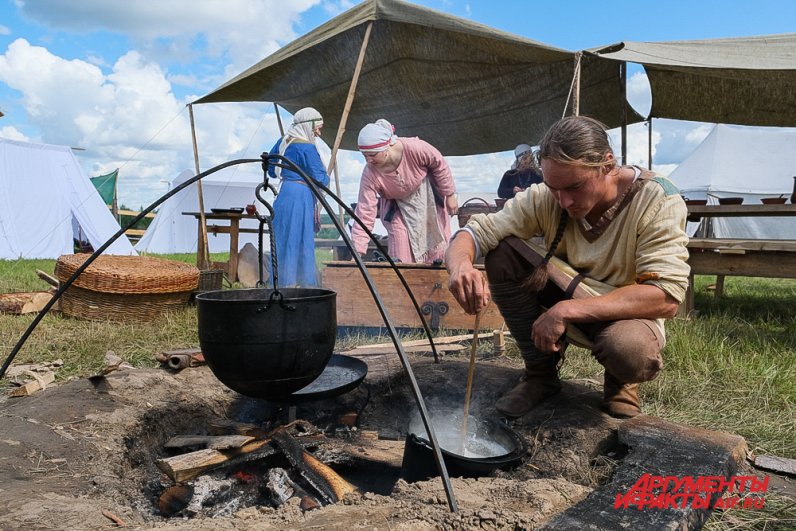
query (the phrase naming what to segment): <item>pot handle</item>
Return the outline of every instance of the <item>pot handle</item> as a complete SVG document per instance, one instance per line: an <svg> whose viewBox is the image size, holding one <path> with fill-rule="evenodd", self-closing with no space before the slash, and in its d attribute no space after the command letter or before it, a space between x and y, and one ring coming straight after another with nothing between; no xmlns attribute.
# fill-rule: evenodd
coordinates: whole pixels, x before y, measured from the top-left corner
<svg viewBox="0 0 796 531"><path fill-rule="evenodd" d="M490 203L483 199L479 197L474 197L469 199L462 204L460 208L466 206L472 201L479 201L488 206L490 205Z"/></svg>
<svg viewBox="0 0 796 531"><path fill-rule="evenodd" d="M274 290L271 294L268 301L265 306L260 307L256 309L256 313L263 313L268 311L274 302L278 297L280 306L284 309L288 311L295 311L296 307L285 302L283 294L279 290Z"/></svg>

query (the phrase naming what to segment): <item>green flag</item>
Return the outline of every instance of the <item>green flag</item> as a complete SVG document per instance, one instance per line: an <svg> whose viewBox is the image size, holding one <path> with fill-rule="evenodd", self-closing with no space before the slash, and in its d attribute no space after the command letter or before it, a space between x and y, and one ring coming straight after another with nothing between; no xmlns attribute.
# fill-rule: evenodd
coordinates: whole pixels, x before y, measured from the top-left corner
<svg viewBox="0 0 796 531"><path fill-rule="evenodd" d="M113 206L116 193L116 184L118 173L118 168L112 172L105 175L98 176L90 179L92 183L98 191L106 205Z"/></svg>

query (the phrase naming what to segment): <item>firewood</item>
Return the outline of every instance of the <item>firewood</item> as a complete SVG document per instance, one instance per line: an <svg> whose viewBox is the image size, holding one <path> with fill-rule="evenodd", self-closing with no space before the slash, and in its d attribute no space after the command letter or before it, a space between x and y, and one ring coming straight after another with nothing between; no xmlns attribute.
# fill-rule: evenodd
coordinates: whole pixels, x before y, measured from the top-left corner
<svg viewBox="0 0 796 531"><path fill-rule="evenodd" d="M45 373L40 375L28 371L27 373L35 378L34 380L11 390L8 394L9 397L15 397L28 396L44 388L55 380L55 374L52 372Z"/></svg>
<svg viewBox="0 0 796 531"><path fill-rule="evenodd" d="M187 507L193 495L194 487L187 485L175 485L167 488L162 492L158 500L158 506L161 516L170 517L175 515Z"/></svg>
<svg viewBox="0 0 796 531"><path fill-rule="evenodd" d="M277 428L272 434L272 439L279 447L290 462L299 469L302 476L325 498L330 502L335 503L342 500L346 494L358 490L332 469L307 452L299 442L295 439L283 428Z"/></svg>
<svg viewBox="0 0 796 531"><path fill-rule="evenodd" d="M259 451L263 456L273 454L275 450L270 445L270 439L263 439L254 441L239 448L223 451L209 448L157 460L156 464L160 470L167 474L173 481L178 483L189 480L205 472L229 463L233 458L243 454L248 454Z"/></svg>
<svg viewBox="0 0 796 531"><path fill-rule="evenodd" d="M126 526L126 522L119 517L113 513L105 509L102 509L102 514L106 517L111 520L115 523L120 527L124 527Z"/></svg>
<svg viewBox="0 0 796 531"><path fill-rule="evenodd" d="M216 418L218 419L213 419L208 422L208 428L210 432L216 435L224 435L233 434L244 435L261 438L268 437L269 431L260 426L253 424L234 421L227 419Z"/></svg>
<svg viewBox="0 0 796 531"><path fill-rule="evenodd" d="M59 286L59 281L55 278L43 271L36 268L36 273L38 277L57 289Z"/></svg>
<svg viewBox="0 0 796 531"><path fill-rule="evenodd" d="M15 315L20 315L30 313L40 312L52 298L52 294L48 292L21 292L17 293L12 293L0 294L0 313L7 313Z"/></svg>
<svg viewBox="0 0 796 531"><path fill-rule="evenodd" d="M220 436L204 435L193 435L187 436L183 435L173 437L163 446L167 448L181 448L194 446L219 450L232 449L239 448L255 440L255 437L242 435L224 435Z"/></svg>
<svg viewBox="0 0 796 531"><path fill-rule="evenodd" d="M272 444L270 438L264 438L254 440L238 448L233 448L226 450L219 450L209 448L157 460L156 464L160 470L167 474L174 482L180 482L190 480L203 473L216 468L233 465L239 462L247 456L265 457L274 454L276 450ZM324 439L322 435L301 437L300 445L316 445Z"/></svg>

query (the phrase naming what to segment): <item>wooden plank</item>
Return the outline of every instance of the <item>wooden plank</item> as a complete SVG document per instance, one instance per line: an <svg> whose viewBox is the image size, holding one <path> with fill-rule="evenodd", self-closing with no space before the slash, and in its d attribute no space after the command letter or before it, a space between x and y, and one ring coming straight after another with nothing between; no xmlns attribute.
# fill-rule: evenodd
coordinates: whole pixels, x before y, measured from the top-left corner
<svg viewBox="0 0 796 531"><path fill-rule="evenodd" d="M743 255L723 254L715 252L704 252L700 253L692 253L689 257L688 261L693 274L704 274L777 278L796 278L796 253L778 252L750 252Z"/></svg>
<svg viewBox="0 0 796 531"><path fill-rule="evenodd" d="M796 476L796 460L792 459L765 455L755 457L754 464L756 467L793 476Z"/></svg>
<svg viewBox="0 0 796 531"><path fill-rule="evenodd" d="M752 204L744 204L740 205L694 205L688 206L688 214L709 217L746 217L751 216L755 217L762 216L766 217L777 216L796 216L796 205L788 204L774 205Z"/></svg>
<svg viewBox="0 0 796 531"><path fill-rule="evenodd" d="M398 353L393 345L377 347L360 347L340 353L346 355L358 356L381 355L394 353ZM438 345L434 344L438 353L451 352L457 352L465 349L466 347L462 345ZM431 346L427 342L425 345L405 346L403 348L405 352L417 353L422 352L432 352Z"/></svg>
<svg viewBox="0 0 796 531"><path fill-rule="evenodd" d="M688 244L689 250L702 249L734 250L755 251L773 251L796 252L796 240L761 240L713 239L691 238Z"/></svg>
<svg viewBox="0 0 796 531"><path fill-rule="evenodd" d="M182 435L173 437L166 442L164 447L169 448L200 447L221 450L239 448L255 440L255 437L242 435L224 435L220 436L206 435Z"/></svg>
<svg viewBox="0 0 796 531"><path fill-rule="evenodd" d="M458 335L439 337L435 337L434 340L435 345L441 345L472 340L472 334L461 334L463 335ZM403 347L422 345L428 345L428 339L421 339L402 342ZM377 344L363 345L357 348L385 347L389 347L393 346L392 342L386 342ZM479 334L478 339L487 339L493 337L493 332L483 332ZM510 331L505 331L502 333L506 336L510 336Z"/></svg>
<svg viewBox="0 0 796 531"><path fill-rule="evenodd" d="M322 285L337 292L337 321L339 326L354 326L383 327L384 323L361 273L353 262L336 262L322 269ZM473 328L475 317L464 312L447 289L448 277L446 269L420 264L401 264L400 270L419 305L430 304L438 314L439 328L469 330ZM373 267L368 263L368 271L387 310L393 325L397 327L422 328L422 323L406 292L392 269L379 264ZM504 320L495 305L490 305L482 317L482 325L486 328L499 328ZM447 314L439 312L441 302L447 304ZM432 315L428 315L425 320L431 325Z"/></svg>

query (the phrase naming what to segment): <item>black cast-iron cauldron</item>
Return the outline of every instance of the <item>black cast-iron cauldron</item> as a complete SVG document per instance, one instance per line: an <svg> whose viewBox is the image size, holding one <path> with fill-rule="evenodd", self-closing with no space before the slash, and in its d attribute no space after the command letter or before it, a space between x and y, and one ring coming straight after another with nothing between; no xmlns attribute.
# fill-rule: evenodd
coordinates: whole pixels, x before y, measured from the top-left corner
<svg viewBox="0 0 796 531"><path fill-rule="evenodd" d="M497 469L509 469L520 464L522 457L527 453L527 444L523 437L502 422L469 417L464 452L462 448L461 425L462 411L443 410L431 413L434 429L448 473L452 477L466 477L471 478L487 476ZM402 465L401 477L408 482L422 481L439 475L432 448L420 419L416 418L411 424L406 439Z"/></svg>
<svg viewBox="0 0 796 531"><path fill-rule="evenodd" d="M199 340L204 357L215 376L226 386L246 396L273 399L283 398L309 384L321 374L332 355L336 337L336 292L327 289L311 288L281 288L275 295L273 289L252 289L211 291L196 295Z"/></svg>

